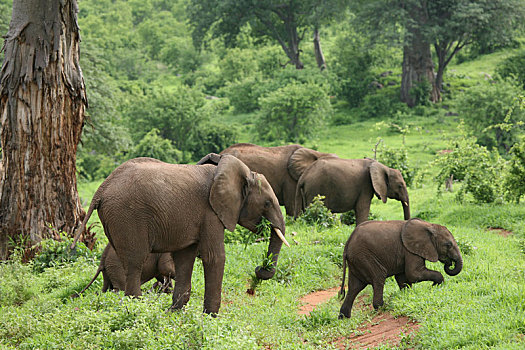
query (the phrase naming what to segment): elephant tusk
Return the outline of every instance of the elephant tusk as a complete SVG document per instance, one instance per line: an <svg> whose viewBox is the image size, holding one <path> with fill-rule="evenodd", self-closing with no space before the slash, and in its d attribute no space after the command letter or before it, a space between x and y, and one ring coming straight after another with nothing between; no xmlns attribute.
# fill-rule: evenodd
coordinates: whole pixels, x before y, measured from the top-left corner
<svg viewBox="0 0 525 350"><path fill-rule="evenodd" d="M287 241L282 233L279 229L274 227L274 230L277 235L283 242L286 246L290 247L290 245Z"/></svg>
<svg viewBox="0 0 525 350"><path fill-rule="evenodd" d="M403 204L408 207L409 205L407 202L403 201Z"/></svg>

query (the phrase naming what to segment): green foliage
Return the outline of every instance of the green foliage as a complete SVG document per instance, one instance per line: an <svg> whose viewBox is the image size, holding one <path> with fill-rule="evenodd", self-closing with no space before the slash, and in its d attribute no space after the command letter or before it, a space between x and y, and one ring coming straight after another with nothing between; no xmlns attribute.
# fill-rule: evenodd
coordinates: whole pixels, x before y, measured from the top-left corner
<svg viewBox="0 0 525 350"><path fill-rule="evenodd" d="M458 104L457 108L466 125L469 132L477 138L479 144L487 147L490 149L496 149L502 153L508 153L513 144L516 142L519 134L523 133L525 118L525 111L519 108L515 108L517 98L521 91L508 82L501 81L494 83L483 83L466 91L458 100ZM503 124L511 124L515 126L510 129L505 129Z"/></svg>
<svg viewBox="0 0 525 350"><path fill-rule="evenodd" d="M59 236L61 240L51 239L45 239L41 241L37 247L38 252L33 261L33 269L37 272L43 272L46 268L62 266L75 261L80 257L90 258L94 256L93 252L89 250L85 244L77 244L74 250L71 250L70 247L73 242L73 238L69 237L66 233L60 232Z"/></svg>
<svg viewBox="0 0 525 350"><path fill-rule="evenodd" d="M378 151L378 156L377 160L381 163L391 168L396 169L400 171L404 179L407 186L412 186L415 178L416 171L409 163L408 156L408 152L405 146L398 148L391 148L383 144Z"/></svg>
<svg viewBox="0 0 525 350"><path fill-rule="evenodd" d="M505 171L503 187L505 191L505 197L509 200L519 203L520 199L525 193L525 139L523 136L520 141L513 146L510 151L510 158L507 173Z"/></svg>
<svg viewBox="0 0 525 350"><path fill-rule="evenodd" d="M337 95L342 98L348 101L350 107L358 107L361 103L366 95L371 92L370 84L375 78L371 70L377 58L371 48L370 43L366 42L363 36L360 36L350 31L348 36L339 36L336 41L336 46L334 56L333 70L338 79L338 88Z"/></svg>
<svg viewBox="0 0 525 350"><path fill-rule="evenodd" d="M230 244L242 244L245 248L249 245L253 244L257 242L267 241L270 237L272 229L271 223L264 217L258 225L255 233L241 226L237 225L235 231L231 232L225 229L225 243Z"/></svg>
<svg viewBox="0 0 525 350"><path fill-rule="evenodd" d="M326 93L320 86L313 84L302 84L292 83L266 95L267 96L260 99L261 109L261 114L257 123L257 132L260 139L266 141L303 142L317 134L317 129L322 126L326 117L331 112L331 107Z"/></svg>
<svg viewBox="0 0 525 350"><path fill-rule="evenodd" d="M400 101L399 90L391 88L383 88L367 95L364 98L359 111L360 118L363 120L375 118L386 119L393 117L398 113L407 111L408 107Z"/></svg>
<svg viewBox="0 0 525 350"><path fill-rule="evenodd" d="M202 93L186 86L177 86L170 89L153 89L129 104L127 115L133 137L137 142L143 138L145 134L154 128L159 130L159 135L164 139L171 141L174 147L183 152L183 157L182 161L188 161L191 157L190 150L192 137L194 138L200 124L209 118L208 111L205 107L206 101Z"/></svg>
<svg viewBox="0 0 525 350"><path fill-rule="evenodd" d="M87 153L83 147L78 151L77 167L77 171L79 176L84 179L90 181L106 178L120 163L120 161L109 156L104 154L100 154L95 151L88 152Z"/></svg>
<svg viewBox="0 0 525 350"><path fill-rule="evenodd" d="M140 140L130 153L130 158L143 157L150 157L169 163L179 163L182 159L182 153L173 147L170 141L162 138L159 134L159 130L154 128Z"/></svg>
<svg viewBox="0 0 525 350"><path fill-rule="evenodd" d="M328 228L333 227L339 224L340 222L337 215L331 212L324 204L324 200L325 196L318 195L313 198L313 200L304 211L298 219L299 221L309 225L317 225L321 227Z"/></svg>
<svg viewBox="0 0 525 350"><path fill-rule="evenodd" d="M237 142L238 134L235 128L216 122L215 123L207 122L200 125L200 127L196 130L190 150L192 152L194 160L198 160L208 153L219 153L231 145Z"/></svg>
<svg viewBox="0 0 525 350"><path fill-rule="evenodd" d="M462 202L466 193L471 193L477 202L491 203L501 198L501 194L502 174L501 170L504 166L504 162L497 152L491 152L484 147L477 144L475 138L470 138L463 136L452 140L447 151L439 154L433 164L440 172L435 176L435 180L438 184L438 192L447 180L453 175L453 179L461 181L461 185L460 189L457 193L456 198Z"/></svg>
<svg viewBox="0 0 525 350"><path fill-rule="evenodd" d="M430 104L429 96L432 90L432 86L429 82L425 79L419 82L418 82L412 86L409 93L414 100L415 106L422 106L420 105L426 106Z"/></svg>
<svg viewBox="0 0 525 350"><path fill-rule="evenodd" d="M497 74L504 79L510 78L516 80L520 84L523 89L525 89L525 50L523 50L518 53L505 59L500 63L498 65L496 69Z"/></svg>
<svg viewBox="0 0 525 350"><path fill-rule="evenodd" d="M353 210L340 214L340 220L342 224L347 225L355 225L356 223L355 211ZM368 216L368 220L378 220L379 218L375 214L370 211Z"/></svg>

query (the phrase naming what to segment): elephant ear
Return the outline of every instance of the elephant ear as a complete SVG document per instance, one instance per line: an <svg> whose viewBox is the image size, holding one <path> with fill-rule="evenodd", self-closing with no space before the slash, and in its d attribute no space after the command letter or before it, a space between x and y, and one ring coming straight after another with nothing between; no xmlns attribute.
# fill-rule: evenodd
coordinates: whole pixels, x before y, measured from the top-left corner
<svg viewBox="0 0 525 350"><path fill-rule="evenodd" d="M299 179L306 169L321 157L331 155L329 154L320 152L310 149L302 147L296 150L290 157L288 161L288 171L292 178L296 180L300 180ZM335 156L334 154L330 156Z"/></svg>
<svg viewBox="0 0 525 350"><path fill-rule="evenodd" d="M246 187L248 183L251 172L247 166L236 157L229 155L223 155L219 161L216 169L212 186L210 191L209 202L212 208L223 224L225 228L233 232L238 221L243 200L246 193Z"/></svg>
<svg viewBox="0 0 525 350"><path fill-rule="evenodd" d="M388 180L388 170L389 168L382 164L376 161L373 161L370 166L370 175L373 187L376 193L385 204L387 200Z"/></svg>
<svg viewBox="0 0 525 350"><path fill-rule="evenodd" d="M431 224L420 219L415 218L409 220L403 225L401 235L402 242L404 246L409 252L419 256L429 261L434 262L438 261L438 253L433 243L432 237L434 233L433 228Z"/></svg>
<svg viewBox="0 0 525 350"><path fill-rule="evenodd" d="M218 165L219 162L221 158L221 155L214 153L209 153L196 163L196 165L202 165L207 164Z"/></svg>

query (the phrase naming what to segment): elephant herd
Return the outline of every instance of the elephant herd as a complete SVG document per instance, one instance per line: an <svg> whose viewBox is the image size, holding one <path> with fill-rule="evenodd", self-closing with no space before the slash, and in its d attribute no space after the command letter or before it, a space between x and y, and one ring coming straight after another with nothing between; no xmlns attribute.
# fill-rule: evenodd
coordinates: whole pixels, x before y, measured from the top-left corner
<svg viewBox="0 0 525 350"><path fill-rule="evenodd" d="M164 291L171 287L171 278L175 279L171 310L180 309L188 302L191 290L191 277L196 256L202 259L205 280L204 313L215 314L219 312L225 260L224 229L233 231L238 224L254 232L264 216L273 227L266 256L273 261L270 268L256 267L256 277L264 280L273 277L282 244L289 245L285 238L285 223L280 207L284 205L287 215L298 217L318 193L325 196L325 205L334 212L356 211L356 228L346 243L343 256L343 280L341 292L344 296L344 280L348 264L348 293L340 311L340 317L349 317L354 299L366 285L372 284L374 292L373 306L377 308L383 304L383 285L387 277L394 275L400 289L426 279L441 284L444 278L439 272L425 269L425 260L444 262L446 274L455 275L462 270L461 254L453 236L445 227L410 218L409 198L405 182L400 172L371 159L343 159L334 154L323 153L297 145L266 147L243 143L230 146L219 154L211 153L202 158L196 165L170 164L151 158L138 158L130 160L117 167L100 186L94 195L86 216L75 237L72 250L83 231L92 212L96 209L109 243L102 256L96 275L84 290L102 273L104 278L103 292L108 289L123 290L130 296L141 296L141 284L155 277ZM385 202L389 198L401 201L405 221L367 221L373 195Z"/></svg>

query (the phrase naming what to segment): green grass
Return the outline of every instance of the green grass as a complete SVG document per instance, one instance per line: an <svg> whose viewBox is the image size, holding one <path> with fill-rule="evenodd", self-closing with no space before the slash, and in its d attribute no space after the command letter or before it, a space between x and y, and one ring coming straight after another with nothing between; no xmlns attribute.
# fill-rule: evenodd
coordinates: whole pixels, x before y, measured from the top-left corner
<svg viewBox="0 0 525 350"><path fill-rule="evenodd" d="M100 255L107 241L100 227L96 228L98 240L95 251L71 263L49 268L38 274L32 266L13 261L0 264L0 348L5 349L136 349L334 349L333 340L352 336L357 329L377 314L369 308L353 310L351 320L337 320L341 302L334 297L307 317L298 315L299 298L308 293L340 285L343 247L354 227L339 226L327 230L296 222L287 222L287 236L292 245L281 250L277 273L271 280L260 282L253 297L246 293L256 266L260 264L268 243L226 244L226 261L220 314L216 319L202 314L204 283L202 263L197 260L192 278L192 295L185 310L171 313L165 312L171 304L171 295L148 293L152 281L143 286L144 297L135 299L124 297L123 293L101 293L102 276L82 297L72 300L68 296L87 284L97 269ZM438 152L447 147L447 139L457 134L457 117L445 116L446 111L437 105L407 119L410 128L405 140L410 163L426 174L409 192L412 215L447 226L463 249L464 269L457 277L446 276L443 285L433 288L430 282L415 284L412 288L400 291L392 277L386 281L384 310L397 315L406 315L420 323L420 332L413 338L405 338L406 348L429 349L524 349L525 342L525 206L513 204L479 204L455 202L455 192L438 195L429 164ZM374 146L379 138L389 147L401 147L404 136L389 130L390 119L379 125L379 117L340 126L328 126L319 131L319 137L304 145L347 158L372 157ZM385 204L374 198L371 210L380 220L402 219L403 211L400 202L390 200ZM242 142L252 141L252 114L222 116L222 121L239 127ZM101 181L78 184L81 201L86 210ZM455 66L457 74L470 75L485 69L482 60ZM489 231L488 227L500 227L515 233L506 238ZM371 288L367 287L363 293L366 305L371 305ZM504 55L497 53L487 58L491 66ZM442 263L429 264L430 268L443 272ZM457 76L456 80L466 86L472 82ZM352 113L343 107L335 113ZM98 216L94 214L89 223L98 222Z"/></svg>

